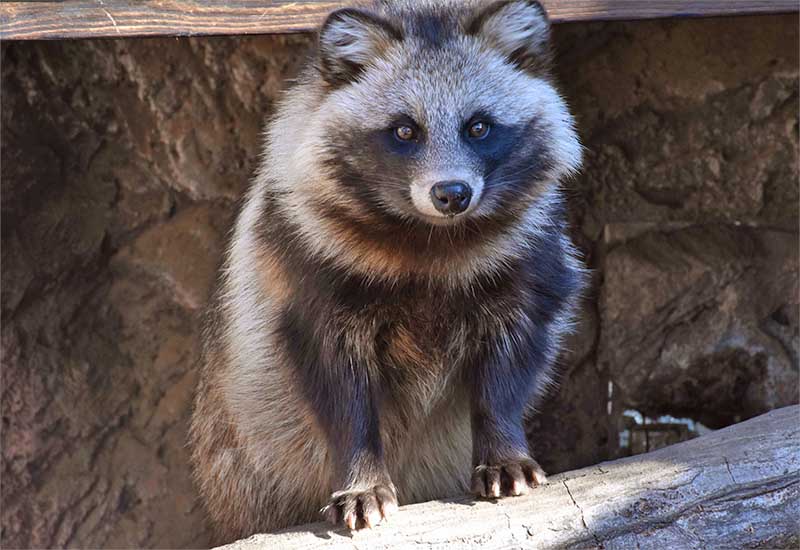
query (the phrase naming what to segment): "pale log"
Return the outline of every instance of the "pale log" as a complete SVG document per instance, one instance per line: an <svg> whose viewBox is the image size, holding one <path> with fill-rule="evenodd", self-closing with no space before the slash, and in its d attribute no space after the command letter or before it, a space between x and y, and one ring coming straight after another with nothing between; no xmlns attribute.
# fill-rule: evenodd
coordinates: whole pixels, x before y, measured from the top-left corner
<svg viewBox="0 0 800 550"><path fill-rule="evenodd" d="M223 550L352 549L414 548L420 550L451 548L547 548L660 549L705 548L797 548L800 544L800 406L783 408L695 439L652 452L553 476L547 486L537 488L528 496L489 502L463 498L404 506L389 522L374 529L353 533L331 529L324 523L303 526L277 534L262 534L225 546Z"/></svg>

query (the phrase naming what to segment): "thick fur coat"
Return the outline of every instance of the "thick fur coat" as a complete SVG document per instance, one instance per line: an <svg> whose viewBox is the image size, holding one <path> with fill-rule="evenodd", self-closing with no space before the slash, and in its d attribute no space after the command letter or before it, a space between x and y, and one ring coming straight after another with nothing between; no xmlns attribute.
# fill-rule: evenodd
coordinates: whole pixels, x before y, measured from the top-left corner
<svg viewBox="0 0 800 550"><path fill-rule="evenodd" d="M221 542L317 519L322 508L330 520L354 528L377 523L401 504L457 495L471 490L483 498L521 494L545 479L529 452L522 424L525 411L550 384L552 368L582 284L583 270L566 233L560 182L579 168L581 151L571 117L550 76L549 25L543 8L535 1L457 1L399 0L334 12L320 30L318 54L282 102L268 128L262 165L242 205L227 252L204 343L202 372L191 428L193 470L204 502Z"/></svg>

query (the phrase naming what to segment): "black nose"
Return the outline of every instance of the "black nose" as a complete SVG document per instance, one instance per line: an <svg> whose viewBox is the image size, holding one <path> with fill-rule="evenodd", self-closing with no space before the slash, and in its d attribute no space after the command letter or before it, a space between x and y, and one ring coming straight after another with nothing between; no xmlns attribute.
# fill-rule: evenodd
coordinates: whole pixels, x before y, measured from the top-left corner
<svg viewBox="0 0 800 550"><path fill-rule="evenodd" d="M434 185L431 190L431 196L434 207L440 212L447 214L458 214L464 212L469 206L472 195L472 189L465 183L457 181L448 181L446 182L440 182Z"/></svg>

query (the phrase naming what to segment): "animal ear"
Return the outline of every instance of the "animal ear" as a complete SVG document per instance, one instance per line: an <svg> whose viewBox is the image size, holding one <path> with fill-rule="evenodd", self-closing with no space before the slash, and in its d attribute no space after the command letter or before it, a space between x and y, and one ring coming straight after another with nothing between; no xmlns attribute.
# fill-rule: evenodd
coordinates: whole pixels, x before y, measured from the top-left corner
<svg viewBox="0 0 800 550"><path fill-rule="evenodd" d="M545 10L537 0L501 0L490 5L475 16L467 26L467 33L481 37L519 67L526 70L535 71L549 68L552 60L550 44L550 23Z"/></svg>
<svg viewBox="0 0 800 550"><path fill-rule="evenodd" d="M332 12L322 26L319 35L320 70L324 79L332 85L339 85L352 81L363 71L364 67L377 57L390 46L393 41L402 40L402 34L387 21L373 14L356 9L346 8Z"/></svg>

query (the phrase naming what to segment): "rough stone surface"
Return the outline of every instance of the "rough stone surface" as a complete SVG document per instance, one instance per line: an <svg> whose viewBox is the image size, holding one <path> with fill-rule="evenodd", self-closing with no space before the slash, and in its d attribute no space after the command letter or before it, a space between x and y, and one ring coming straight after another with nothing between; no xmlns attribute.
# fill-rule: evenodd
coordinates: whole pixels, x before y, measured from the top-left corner
<svg viewBox="0 0 800 550"><path fill-rule="evenodd" d="M2 403L2 493L0 546L9 547L199 547L209 539L188 473L185 433L196 374L199 319L238 199L257 162L261 126L284 84L303 61L312 41L306 36L283 37L115 40L2 44L2 141L0 145L2 208ZM563 359L562 382L529 425L532 443L549 471L575 469L616 455L617 416L627 407L651 414L675 414L719 426L798 400L798 33L795 16L726 19L567 25L556 27L561 82L577 116L587 150L585 171L569 188L575 236L595 273L581 328Z"/></svg>
<svg viewBox="0 0 800 550"><path fill-rule="evenodd" d="M798 383L796 343L787 336L797 331L797 283L798 250L796 235L779 231L727 225L700 225L679 229L648 232L611 249L606 257L601 305L604 327L600 360L609 364L614 380L624 392L627 405L653 416L664 414L694 418L709 427L716 428L796 401Z"/></svg>

